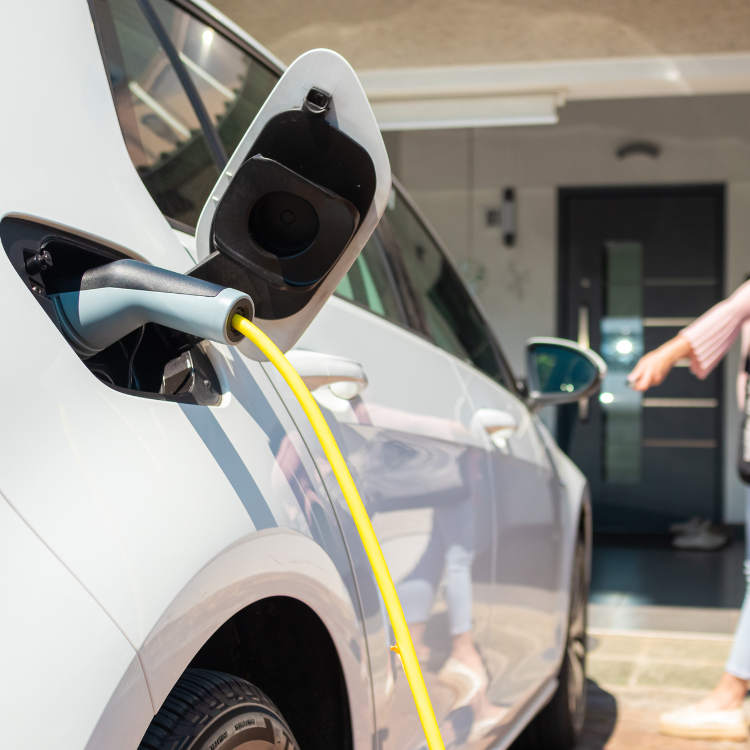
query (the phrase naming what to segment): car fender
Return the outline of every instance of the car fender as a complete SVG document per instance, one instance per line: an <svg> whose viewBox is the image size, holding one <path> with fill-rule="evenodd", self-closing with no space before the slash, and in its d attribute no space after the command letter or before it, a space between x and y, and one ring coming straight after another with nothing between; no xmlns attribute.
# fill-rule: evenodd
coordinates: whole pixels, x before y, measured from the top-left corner
<svg viewBox="0 0 750 750"><path fill-rule="evenodd" d="M138 656L148 684L153 706L149 711L132 699L133 685L131 670L126 671L111 698L87 746L87 750L104 747L110 750L131 750L146 730L149 723L181 675L206 641L237 612L253 603L272 596L289 596L306 604L320 617L334 642L347 686L355 747L369 749L374 730L374 718L370 710L360 710L372 705L368 663L357 615L346 587L332 560L318 544L303 534L282 527L255 533L237 541L206 564L184 587L167 607L139 650Z"/></svg>

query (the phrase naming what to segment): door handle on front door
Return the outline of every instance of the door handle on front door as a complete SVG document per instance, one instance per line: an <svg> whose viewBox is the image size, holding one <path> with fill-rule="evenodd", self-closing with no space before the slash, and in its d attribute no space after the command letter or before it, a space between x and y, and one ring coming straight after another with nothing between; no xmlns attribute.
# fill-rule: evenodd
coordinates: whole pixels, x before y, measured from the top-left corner
<svg viewBox="0 0 750 750"><path fill-rule="evenodd" d="M298 373L311 392L328 384L333 394L342 399L351 400L362 393L369 383L362 365L346 358L302 349L293 349L286 354L287 358Z"/></svg>
<svg viewBox="0 0 750 750"><path fill-rule="evenodd" d="M512 414L499 410L486 408L476 411L472 421L485 430L495 445L502 444L513 435L518 428L518 421Z"/></svg>

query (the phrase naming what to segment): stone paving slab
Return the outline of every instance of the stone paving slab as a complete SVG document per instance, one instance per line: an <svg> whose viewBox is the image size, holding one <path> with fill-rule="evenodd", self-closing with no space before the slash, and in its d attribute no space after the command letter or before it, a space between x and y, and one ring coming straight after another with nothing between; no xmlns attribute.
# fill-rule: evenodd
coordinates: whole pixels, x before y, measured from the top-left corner
<svg viewBox="0 0 750 750"><path fill-rule="evenodd" d="M672 637L665 633L659 634L653 633L609 634L604 630L592 630L589 640L588 675L601 686L624 687L654 687L699 690L710 690L719 678L731 648L731 638L719 634L713 639L706 637Z"/></svg>
<svg viewBox="0 0 750 750"><path fill-rule="evenodd" d="M706 692L685 690L669 691L642 688L603 688L590 681L587 705L587 719L583 734L576 750L738 750L748 747L745 742L689 740L665 736L657 733L659 713L699 700Z"/></svg>
<svg viewBox="0 0 750 750"><path fill-rule="evenodd" d="M657 730L659 714L701 699L714 685L720 675L732 642L726 635L697 635L693 638L680 634L632 632L628 634L595 629L589 644L588 672L590 676L586 726L577 750L723 750L743 748L747 743L687 740L659 735Z"/></svg>

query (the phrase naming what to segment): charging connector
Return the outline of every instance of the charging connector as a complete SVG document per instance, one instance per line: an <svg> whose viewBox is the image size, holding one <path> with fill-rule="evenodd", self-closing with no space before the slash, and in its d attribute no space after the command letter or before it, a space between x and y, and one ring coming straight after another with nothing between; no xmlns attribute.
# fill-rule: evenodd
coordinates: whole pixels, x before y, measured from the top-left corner
<svg viewBox="0 0 750 750"><path fill-rule="evenodd" d="M147 323L155 323L219 343L235 345L244 338L231 325L232 315L239 314L252 319L255 310L251 298L239 291L132 260L120 260L85 271L76 289L50 295L64 333L77 353L84 358L90 357Z"/></svg>

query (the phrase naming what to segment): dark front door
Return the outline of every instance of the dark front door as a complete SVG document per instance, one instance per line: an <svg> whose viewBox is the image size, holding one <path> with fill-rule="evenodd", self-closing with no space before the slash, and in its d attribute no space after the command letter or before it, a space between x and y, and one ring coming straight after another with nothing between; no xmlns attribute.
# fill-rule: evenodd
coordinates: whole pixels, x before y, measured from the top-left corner
<svg viewBox="0 0 750 750"><path fill-rule="evenodd" d="M598 531L663 532L672 522L694 516L719 520L721 505L721 422L722 376L720 367L702 382L690 373L687 360L678 363L662 385L640 395L627 387L626 376L641 355L661 345L723 297L723 246L724 192L721 186L594 189L562 189L559 198L560 242L560 334L599 351L610 369L599 396L572 407L561 407L558 420L560 442L587 477L592 487L595 527Z"/></svg>

